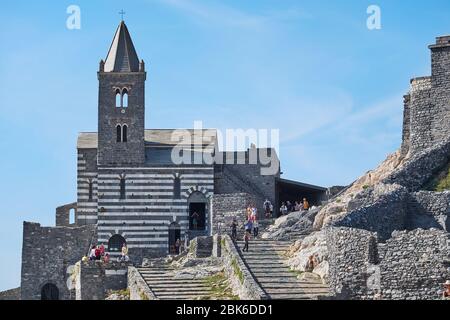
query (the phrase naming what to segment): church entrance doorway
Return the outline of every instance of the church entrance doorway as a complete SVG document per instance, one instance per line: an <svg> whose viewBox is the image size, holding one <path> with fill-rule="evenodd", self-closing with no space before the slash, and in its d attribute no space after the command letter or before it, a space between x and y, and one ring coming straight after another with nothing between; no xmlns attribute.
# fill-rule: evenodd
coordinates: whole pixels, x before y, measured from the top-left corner
<svg viewBox="0 0 450 320"><path fill-rule="evenodd" d="M195 202L189 204L189 224L190 230L197 231L204 231L206 226L206 203L199 203Z"/></svg>

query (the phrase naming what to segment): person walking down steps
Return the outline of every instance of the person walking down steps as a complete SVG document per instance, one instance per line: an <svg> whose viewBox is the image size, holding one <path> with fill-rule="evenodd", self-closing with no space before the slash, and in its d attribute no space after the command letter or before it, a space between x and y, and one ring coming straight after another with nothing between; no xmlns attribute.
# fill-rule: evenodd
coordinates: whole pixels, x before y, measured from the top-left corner
<svg viewBox="0 0 450 320"><path fill-rule="evenodd" d="M249 231L246 231L244 237L244 245L243 252L248 252L249 250L250 233Z"/></svg>

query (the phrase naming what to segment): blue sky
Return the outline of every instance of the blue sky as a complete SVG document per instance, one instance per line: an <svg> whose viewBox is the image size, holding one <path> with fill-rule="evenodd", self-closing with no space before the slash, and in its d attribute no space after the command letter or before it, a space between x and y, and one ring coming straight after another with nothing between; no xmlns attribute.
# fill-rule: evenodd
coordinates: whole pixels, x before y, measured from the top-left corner
<svg viewBox="0 0 450 320"><path fill-rule="evenodd" d="M55 206L76 201L76 139L78 131L97 131L97 72L99 60L105 57L120 18L118 12L123 8L127 13L125 18L139 55L147 63L146 128L175 128L192 127L194 120L203 120L205 127L226 128L280 128L280 155L284 177L326 186L347 184L376 165L399 146L401 138L402 96L408 89L410 78L430 74L429 46L437 35L450 34L450 2L437 0L425 2L397 1L336 1L250 0L244 1L156 0L116 1L112 0L34 1L15 0L2 3L0 38L0 140L2 179L0 186L0 240L2 244L2 263L0 267L0 290L19 286L22 227L23 220L53 225ZM382 15L382 30L371 31L366 28L367 7L372 4L380 5ZM75 4L81 7L81 30L66 29L67 6Z"/></svg>

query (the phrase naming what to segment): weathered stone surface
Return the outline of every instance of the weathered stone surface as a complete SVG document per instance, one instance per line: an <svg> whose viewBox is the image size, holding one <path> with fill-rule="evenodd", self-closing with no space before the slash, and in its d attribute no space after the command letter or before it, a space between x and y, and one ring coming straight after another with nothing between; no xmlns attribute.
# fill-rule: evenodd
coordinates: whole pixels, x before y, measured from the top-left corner
<svg viewBox="0 0 450 320"><path fill-rule="evenodd" d="M18 288L2 291L0 293L0 300L20 300L21 298L20 287Z"/></svg>

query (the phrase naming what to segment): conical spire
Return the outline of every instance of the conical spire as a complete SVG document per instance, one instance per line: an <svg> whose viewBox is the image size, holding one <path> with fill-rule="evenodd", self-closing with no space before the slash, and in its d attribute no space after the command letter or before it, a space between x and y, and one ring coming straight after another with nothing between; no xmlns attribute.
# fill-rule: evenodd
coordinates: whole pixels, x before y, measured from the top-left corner
<svg viewBox="0 0 450 320"><path fill-rule="evenodd" d="M106 59L104 66L104 72L139 72L139 60L130 35L127 27L123 20L118 27L113 40Z"/></svg>

